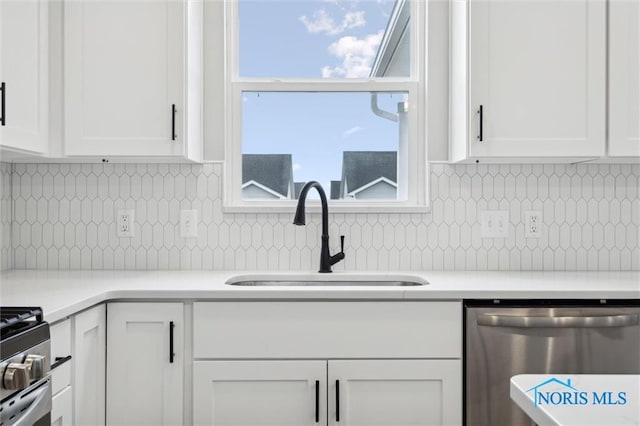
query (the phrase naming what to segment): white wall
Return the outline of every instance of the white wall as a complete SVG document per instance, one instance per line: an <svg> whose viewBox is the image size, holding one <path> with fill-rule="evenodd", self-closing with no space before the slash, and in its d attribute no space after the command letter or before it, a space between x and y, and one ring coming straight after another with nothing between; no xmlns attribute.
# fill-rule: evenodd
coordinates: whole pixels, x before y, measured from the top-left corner
<svg viewBox="0 0 640 426"><path fill-rule="evenodd" d="M305 227L292 226L292 214L231 214L222 212L222 164L188 165L144 164L0 164L0 268L77 269L163 269L312 270L317 266L320 244L320 217L310 214ZM339 235L346 234L346 260L336 265L335 270L452 270L640 270L640 165L433 165L430 170L431 214L331 214L330 229L332 250L338 250ZM448 120L448 4L446 0L429 0L428 140L430 161L447 160ZM224 134L219 122L224 113L221 59L210 54L206 55L205 154L207 159L224 159ZM62 142L61 67L61 26L51 25L52 60L52 124L52 142L59 147ZM502 209L510 211L510 236L505 239L487 239L480 236L479 212L488 209ZM120 208L136 209L136 237L128 239L116 237L114 214ZM179 210L196 208L200 213L199 238L186 240L179 237ZM222 25L222 1L206 1L206 51L212 51L212 33ZM525 239L523 217L525 210L542 210L544 229L542 239ZM53 0L50 9L52 16L61 12L60 0Z"/></svg>

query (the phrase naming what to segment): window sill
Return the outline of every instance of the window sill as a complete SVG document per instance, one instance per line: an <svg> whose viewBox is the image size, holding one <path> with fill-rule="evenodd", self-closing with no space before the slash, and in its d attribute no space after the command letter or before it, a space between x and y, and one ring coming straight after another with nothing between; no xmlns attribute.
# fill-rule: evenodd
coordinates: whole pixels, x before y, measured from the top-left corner
<svg viewBox="0 0 640 426"><path fill-rule="evenodd" d="M334 202L329 201L328 209L330 213L429 213L430 209L429 205L423 205L399 203L387 202L348 203ZM222 206L224 213L288 213L293 215L296 209L297 201L284 201L281 200L273 202L264 201L248 202L240 204L234 204ZM321 207L318 200L307 200L306 207L306 211L312 213L321 213Z"/></svg>

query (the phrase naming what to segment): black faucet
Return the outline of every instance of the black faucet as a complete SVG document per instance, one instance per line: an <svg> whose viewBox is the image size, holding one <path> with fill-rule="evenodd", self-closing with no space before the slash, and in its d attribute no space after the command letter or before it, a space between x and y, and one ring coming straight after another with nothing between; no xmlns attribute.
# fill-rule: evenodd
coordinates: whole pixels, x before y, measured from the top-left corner
<svg viewBox="0 0 640 426"><path fill-rule="evenodd" d="M322 229L321 242L320 273L332 273L331 266L336 263L345 258L344 251L344 235L341 236L341 252L331 256L329 250L328 219L328 212L327 199L324 191L321 185L316 181L309 181L301 190L293 222L294 225L305 225L305 203L308 191L312 188L316 188L320 196L322 209Z"/></svg>

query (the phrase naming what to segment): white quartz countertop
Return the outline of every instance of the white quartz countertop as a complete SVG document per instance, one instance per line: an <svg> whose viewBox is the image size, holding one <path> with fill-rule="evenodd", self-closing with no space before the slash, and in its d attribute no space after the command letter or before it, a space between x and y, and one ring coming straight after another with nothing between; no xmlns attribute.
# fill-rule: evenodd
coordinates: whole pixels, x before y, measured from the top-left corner
<svg viewBox="0 0 640 426"><path fill-rule="evenodd" d="M607 426L640 425L640 375L518 375L511 378L510 387L511 398L531 419L535 423L541 426Z"/></svg>
<svg viewBox="0 0 640 426"><path fill-rule="evenodd" d="M125 299L140 300L288 299L354 300L363 299L410 300L511 299L640 299L640 272L428 272L387 272L383 273L337 272L330 274L290 272L291 273L225 271L45 271L13 270L0 273L0 306L41 306L48 321L53 322L104 301ZM233 278L250 280L263 278L286 280L391 280L406 279L427 280L429 285L410 287L338 287L324 286L302 287L243 287L227 285L226 281Z"/></svg>

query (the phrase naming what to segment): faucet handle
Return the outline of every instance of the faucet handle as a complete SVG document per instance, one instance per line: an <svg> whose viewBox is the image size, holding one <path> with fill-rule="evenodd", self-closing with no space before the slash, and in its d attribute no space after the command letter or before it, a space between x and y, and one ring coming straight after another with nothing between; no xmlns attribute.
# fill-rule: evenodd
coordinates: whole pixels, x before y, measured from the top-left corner
<svg viewBox="0 0 640 426"><path fill-rule="evenodd" d="M340 236L341 242L341 253L344 253L344 246L345 236L343 235Z"/></svg>

